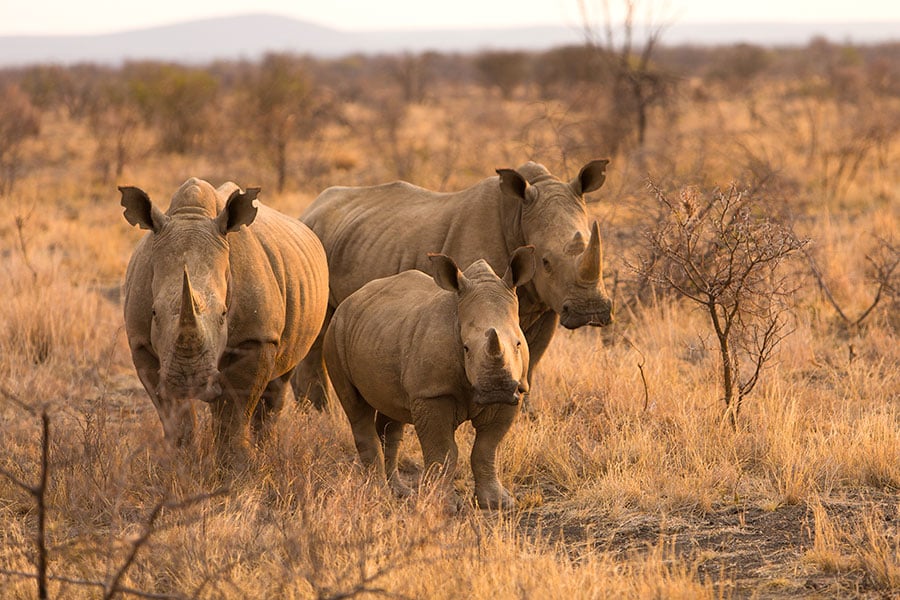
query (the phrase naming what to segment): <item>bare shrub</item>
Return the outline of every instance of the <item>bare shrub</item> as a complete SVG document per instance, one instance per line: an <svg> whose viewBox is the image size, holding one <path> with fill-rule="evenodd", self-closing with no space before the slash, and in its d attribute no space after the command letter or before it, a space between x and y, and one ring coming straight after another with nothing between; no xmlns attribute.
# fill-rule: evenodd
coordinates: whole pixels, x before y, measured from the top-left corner
<svg viewBox="0 0 900 600"><path fill-rule="evenodd" d="M503 98L508 99L512 97L513 93L518 86L525 82L528 74L528 67L527 56L524 52L510 51L492 51L479 54L474 61L486 87L497 87L500 91Z"/></svg>
<svg viewBox="0 0 900 600"><path fill-rule="evenodd" d="M218 81L209 73L201 69L195 69L173 64L137 63L128 66L125 70L125 75L129 82L130 91L138 106L147 125L159 131L160 143L165 151L180 153L189 152L197 146L209 123L210 113L218 92Z"/></svg>
<svg viewBox="0 0 900 600"><path fill-rule="evenodd" d="M879 239L874 249L865 255L868 266L867 277L876 287L871 303L855 318L851 318L836 299L829 286L813 255L808 252L804 252L812 272L823 294L845 325L853 329L859 329L882 301L900 297L900 249L887 240Z"/></svg>
<svg viewBox="0 0 900 600"><path fill-rule="evenodd" d="M92 93L84 108L87 124L96 141L95 159L94 163L100 183L106 184L122 177L125 167L137 151L136 137L140 122L140 115L137 105L126 84L120 77L111 76L95 82Z"/></svg>
<svg viewBox="0 0 900 600"><path fill-rule="evenodd" d="M607 0L600 1L598 10L602 13L601 24L597 24L591 14L591 3L586 0L579 0L586 42L595 52L604 72L601 90L605 92L606 116L601 119L603 135L614 153L624 144L630 142L639 150L643 149L650 122L651 109L668 101L672 94L674 78L654 63L653 59L666 25L663 5L652 0L622 0L618 2ZM621 27L615 21L615 13L622 11ZM643 31L643 38L638 34Z"/></svg>
<svg viewBox="0 0 900 600"><path fill-rule="evenodd" d="M22 169L20 162L21 145L29 138L37 136L39 132L39 113L27 96L17 85L11 84L0 90L0 196L9 196Z"/></svg>
<svg viewBox="0 0 900 600"><path fill-rule="evenodd" d="M715 57L714 61L707 74L707 78L718 81L727 86L732 90L745 90L749 88L756 78L763 73L772 60L772 52L758 45L742 43L724 49Z"/></svg>
<svg viewBox="0 0 900 600"><path fill-rule="evenodd" d="M781 269L782 264L807 243L797 238L789 229L760 215L763 207L750 196L743 193L733 184L726 190L717 189L705 197L695 189L683 189L675 199L651 181L649 186L663 212L662 218L646 235L650 253L643 257L639 270L653 280L703 308L707 313L719 347L722 391L727 415L734 425L743 400L756 386L766 363L771 359L778 345L789 333L787 317L789 312L788 297L794 291Z"/></svg>
<svg viewBox="0 0 900 600"><path fill-rule="evenodd" d="M304 64L300 59L287 54L271 54L265 56L246 84L240 87L241 94L236 107L237 120L249 134L252 143L276 172L276 188L279 193L284 190L288 172L288 158L291 145L302 139L314 136L330 107L330 102L317 89Z"/></svg>

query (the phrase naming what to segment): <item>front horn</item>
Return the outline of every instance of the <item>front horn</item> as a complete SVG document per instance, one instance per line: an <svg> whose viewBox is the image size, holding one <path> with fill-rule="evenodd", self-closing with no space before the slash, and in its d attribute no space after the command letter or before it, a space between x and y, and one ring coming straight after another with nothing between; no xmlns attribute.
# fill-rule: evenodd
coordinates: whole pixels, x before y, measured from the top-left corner
<svg viewBox="0 0 900 600"><path fill-rule="evenodd" d="M179 324L181 328L192 328L197 326L197 308L190 281L187 267L185 265L183 276L183 282L181 306L180 311Z"/></svg>
<svg viewBox="0 0 900 600"><path fill-rule="evenodd" d="M578 275L581 280L589 282L594 282L599 281L602 258L602 250L599 232L599 227L597 221L593 221L590 239L586 249L578 259Z"/></svg>

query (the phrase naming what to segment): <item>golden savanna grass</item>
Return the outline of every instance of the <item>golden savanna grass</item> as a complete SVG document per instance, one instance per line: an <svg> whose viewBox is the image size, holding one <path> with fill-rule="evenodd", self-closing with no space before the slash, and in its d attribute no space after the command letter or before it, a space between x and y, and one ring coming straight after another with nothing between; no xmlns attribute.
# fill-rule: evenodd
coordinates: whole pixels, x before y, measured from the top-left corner
<svg viewBox="0 0 900 600"><path fill-rule="evenodd" d="M391 161L378 145L377 111L361 102L346 107L344 124L330 125L312 147L297 144L296 165L314 153L329 168L310 179L297 169L283 194L266 191L271 175L247 153L235 152L218 161L206 155L147 153L128 165L121 181L100 183L91 170L96 146L78 121L60 112L44 115L41 134L24 149L25 169L0 218L0 449L0 468L23 483L36 484L40 473L41 410L49 415L50 433L45 523L50 597L102 598L113 581L132 596L222 598L651 598L890 597L900 595L900 349L897 297L886 297L860 328L842 323L802 259L791 265L798 286L792 329L732 428L723 417L715 341L702 312L662 292L635 294L633 266L653 204L645 185L646 174L682 185L725 185L767 165L782 185L762 190L777 213L790 216L838 303L854 318L868 306L876 289L868 278L866 257L881 239L900 241L900 146L896 140L863 160L859 177L827 187L828 165L809 152L810 129L816 129L816 153L841 146L846 127L826 98L781 105L772 89L753 89L741 96L681 97L678 119L655 113L644 155L617 157L591 211L602 223L608 288L617 290L618 322L606 330L559 331L536 375L529 414L520 417L500 448L500 476L520 501L517 511L444 513L444 501L425 488L414 501L400 502L359 469L348 425L338 405L321 412L288 405L252 472L230 476L216 471L206 430L194 448L178 453L165 446L159 421L132 368L122 325L119 288L131 250L141 235L122 218L116 184L139 185L161 204L189 176L263 186L262 201L295 216L328 184L373 184L395 177ZM428 188L455 190L532 158L569 178L593 152L563 145L559 124L586 118L521 93L509 101L475 87L448 91L406 111L394 136L408 153L409 179ZM0 597L35 597L36 500L9 476L0 478ZM402 474L412 482L421 475L421 455L409 430L402 446ZM473 489L466 458L474 435L466 424L460 428L460 490Z"/></svg>

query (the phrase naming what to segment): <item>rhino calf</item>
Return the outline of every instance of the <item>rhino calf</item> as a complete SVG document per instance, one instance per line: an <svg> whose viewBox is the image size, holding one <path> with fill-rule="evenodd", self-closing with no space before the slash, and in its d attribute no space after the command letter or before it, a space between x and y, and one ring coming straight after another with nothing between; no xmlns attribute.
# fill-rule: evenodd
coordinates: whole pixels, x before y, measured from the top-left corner
<svg viewBox="0 0 900 600"><path fill-rule="evenodd" d="M334 388L347 415L361 461L381 476L402 496L409 492L398 476L398 448L405 423L413 423L423 454L427 473L436 466L442 468L441 477L445 485L451 483L459 452L453 434L462 422L471 420L476 432L471 458L476 500L481 508L507 508L515 505L514 498L498 481L495 463L496 449L513 422L522 395L528 391L528 348L519 323L516 287L526 284L534 274L534 249L529 246L516 249L501 279L484 260L478 260L461 273L454 260L442 254L430 254L434 277L415 269L370 282L339 304L324 335L323 354Z"/></svg>
<svg viewBox="0 0 900 600"><path fill-rule="evenodd" d="M243 191L230 181L216 190L206 181L190 178L175 193L166 214L156 207L145 192L135 187L120 187L126 221L149 231L135 249L126 272L124 302L126 332L135 368L161 419L166 438L179 446L190 442L195 428L194 399L210 403L217 451L221 460L247 462L251 424L256 437L263 436L283 404L285 388L298 362L305 356L322 326L327 305L328 279L325 251L315 234L300 222L256 202L258 187Z"/></svg>

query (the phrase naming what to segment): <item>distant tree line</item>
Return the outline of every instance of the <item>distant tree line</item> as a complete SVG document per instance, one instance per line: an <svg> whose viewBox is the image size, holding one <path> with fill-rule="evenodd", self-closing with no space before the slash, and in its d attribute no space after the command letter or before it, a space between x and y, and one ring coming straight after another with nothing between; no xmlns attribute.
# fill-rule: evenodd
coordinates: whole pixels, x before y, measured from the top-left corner
<svg viewBox="0 0 900 600"><path fill-rule="evenodd" d="M740 93L760 78L787 83L791 94L862 105L874 95L900 98L900 43L855 47L815 38L805 47L771 48L741 43L724 47L662 46L652 37L640 45L619 47L596 40L540 52L489 51L473 54L352 55L332 60L273 53L253 62L217 62L200 67L157 62L130 62L118 67L84 64L71 66L43 65L0 70L0 192L8 194L15 181L17 148L40 129L41 112L65 111L70 118L83 121L96 141L96 172L104 182L117 178L136 154L151 151L185 153L214 149L226 153L237 145L251 147L272 171L278 190L286 187L288 154L298 140L314 140L323 126L343 120L342 106L361 101L379 110L390 130L379 139L393 154L398 176L409 172L410 156L404 156L389 128L402 121L408 106L427 103L448 90L479 86L502 103L516 98L558 102L574 113L591 115L572 134L574 146L601 145L590 153L609 156L641 149L654 123L652 110L669 106L687 92L700 99ZM840 170L832 184L838 187L854 165L827 167ZM140 131L152 131L152 140L135 141Z"/></svg>

